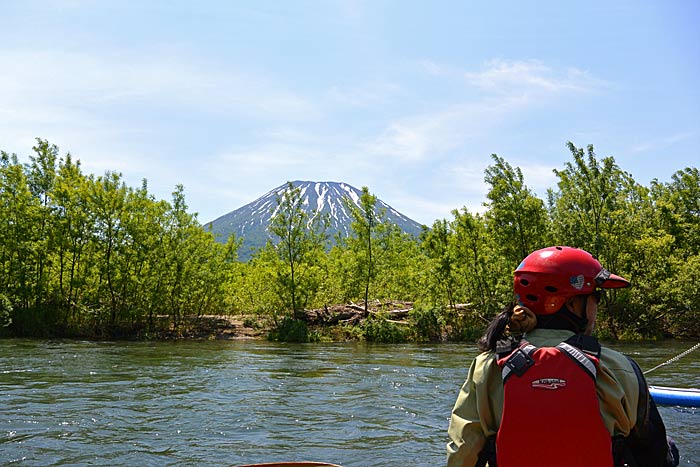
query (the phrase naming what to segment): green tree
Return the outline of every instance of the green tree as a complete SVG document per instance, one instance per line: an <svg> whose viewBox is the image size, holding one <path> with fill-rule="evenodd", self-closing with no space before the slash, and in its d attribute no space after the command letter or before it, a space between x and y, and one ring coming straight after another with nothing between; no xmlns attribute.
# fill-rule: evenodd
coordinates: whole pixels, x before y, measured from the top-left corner
<svg viewBox="0 0 700 467"><path fill-rule="evenodd" d="M158 261L162 258L164 230L166 224L169 205L164 201L157 201L149 193L145 179L139 189L129 189L126 195L124 209L121 216L120 223L123 229L123 236L119 246L117 266L119 269L117 289L121 304L122 320L127 319L132 327L145 321L150 329L154 324L153 315L155 311L155 305L163 302L162 286L163 277L167 277L161 268L164 264ZM167 310L161 310L165 315Z"/></svg>
<svg viewBox="0 0 700 467"><path fill-rule="evenodd" d="M161 272L164 278L161 291L168 313L171 317L173 325L177 328L187 311L189 281L192 281L193 262L198 260L201 253L197 251L198 245L193 239L197 225L192 215L188 214L183 185L177 185L175 190L172 194L172 200L165 214L163 240L165 248L161 253L163 262Z"/></svg>
<svg viewBox="0 0 700 467"><path fill-rule="evenodd" d="M585 151L569 142L568 147L573 157L573 162L567 162L564 170L554 170L558 178L558 191L549 190L548 197L555 242L582 248L592 253L608 269L625 274L626 257L635 249L634 240L643 237L643 226L639 221L645 210L647 191L636 183L630 175L619 168L613 157L597 158L593 146L589 145ZM612 290L607 294L598 319L614 337L620 333L618 320L620 313L615 313L618 293L625 294L629 292Z"/></svg>
<svg viewBox="0 0 700 467"><path fill-rule="evenodd" d="M549 205L556 239L591 252L595 256L611 263L610 249L619 238L624 226L619 221L618 214L624 212L627 191L635 185L631 176L619 168L612 156L598 160L592 144L587 146L586 152L569 141L568 146L574 160L565 164L565 170L554 170L558 178L558 191L549 190L548 195Z"/></svg>
<svg viewBox="0 0 700 467"><path fill-rule="evenodd" d="M535 196L525 185L522 170L518 167L514 168L500 156L492 154L493 164L485 169L485 181L490 187L487 197L489 201L483 204L488 208L485 215L488 227L498 248L511 264L516 265L524 258L534 250L544 247L547 242L547 213L543 201Z"/></svg>
<svg viewBox="0 0 700 467"><path fill-rule="evenodd" d="M289 294L291 307L294 318L299 319L303 317L303 308L309 298L318 287L317 281L314 273L318 265L318 259L325 246L327 222L325 218L315 211L309 216L304 209L304 200L300 188L295 186L292 182L288 182L284 193L276 198L276 205L270 225L269 230L277 239L275 250L281 262L277 277L283 289Z"/></svg>
<svg viewBox="0 0 700 467"><path fill-rule="evenodd" d="M656 180L652 181L652 196L664 229L675 238L674 248L682 255L696 255L700 253L700 171L696 168L686 168L673 174L671 183L661 183Z"/></svg>
<svg viewBox="0 0 700 467"><path fill-rule="evenodd" d="M10 301L6 295L0 292L0 329L9 326L12 322L12 305Z"/></svg>
<svg viewBox="0 0 700 467"><path fill-rule="evenodd" d="M42 240L38 238L37 222L40 217L40 206L37 198L32 195L24 169L15 156L2 152L0 156L0 215L3 220L0 224L0 256L2 263L2 286L9 299L15 304L15 314L25 312L31 304L35 302L36 281L36 244Z"/></svg>
<svg viewBox="0 0 700 467"><path fill-rule="evenodd" d="M90 184L89 193L91 208L91 221L94 227L93 235L94 255L91 259L96 266L98 275L98 280L96 294L96 310L101 311L104 304L109 311L108 318L109 326L115 326L124 304L119 292L122 279L122 270L119 263L121 259L119 254L123 247L127 233L123 222L129 189L122 180L121 174L114 172L107 172L104 176L98 177L95 182ZM98 316L98 321L103 317Z"/></svg>
<svg viewBox="0 0 700 467"><path fill-rule="evenodd" d="M338 235L335 240L335 244L331 248L325 258L324 265L324 280L321 285L320 291L320 300L322 304L347 303L362 296L363 284L362 278L357 273L360 269L358 260L350 249L347 237L342 237Z"/></svg>
<svg viewBox="0 0 700 467"><path fill-rule="evenodd" d="M53 190L53 197L55 205L54 218L54 237L56 245L55 251L57 268L55 280L57 289L56 293L60 302L67 312L64 318L64 325L68 325L68 321L82 318L77 314L88 280L88 266L85 260L88 253L88 246L92 239L93 226L89 209L89 181L81 172L79 161L74 163L69 153L60 164Z"/></svg>
<svg viewBox="0 0 700 467"><path fill-rule="evenodd" d="M455 259L459 265L458 274L462 279L460 294L465 303L470 303L484 320L497 313L512 295L512 271L514 266L510 264L498 255L492 238L489 234L484 216L471 213L464 207L461 211L453 210L454 220L451 225L455 233Z"/></svg>
<svg viewBox="0 0 700 467"><path fill-rule="evenodd" d="M258 250L248 262L244 263L240 271L240 276L229 285L234 296L234 305L242 310L264 316L271 316L274 320L278 319L274 312L288 305L278 292L277 287L271 287L271 284L277 284L277 275L280 261L272 244L268 243L265 247Z"/></svg>
<svg viewBox="0 0 700 467"><path fill-rule="evenodd" d="M423 273L422 263L424 259L421 254L419 246L415 238L411 235L402 231L398 225L385 221L381 233L375 241L375 249L376 269L381 272L376 276L375 283L377 298L407 301L412 301L420 292L421 277Z"/></svg>
<svg viewBox="0 0 700 467"><path fill-rule="evenodd" d="M56 167L59 150L57 146L49 144L48 141L37 138L37 145L33 147L36 156L30 156L30 163L27 169L27 176L30 190L38 201L38 217L36 225L36 238L34 247L35 277L34 281L36 288L34 292L35 307L38 307L47 300L48 285L50 274L48 261L53 248L54 239L53 212L54 207L52 197L53 190L56 178Z"/></svg>
<svg viewBox="0 0 700 467"><path fill-rule="evenodd" d="M675 172L670 183L662 183L656 180L652 181L644 211L632 214L641 232L633 236L635 248L631 251L628 260L634 287L627 292L623 310L626 320L626 327L636 329L645 337L657 337L666 333L678 336L697 336L699 312L697 293L700 270L700 238L698 234L700 227L700 206L697 198L700 194L700 172L692 167Z"/></svg>
<svg viewBox="0 0 700 467"><path fill-rule="evenodd" d="M457 282L454 248L454 233L446 219L434 221L431 229L424 229L421 235L421 249L429 260L430 271L427 276L428 290L435 291L431 298L431 302L444 305L442 297L446 298L448 304L451 309L455 309L455 291Z"/></svg>
<svg viewBox="0 0 700 467"><path fill-rule="evenodd" d="M387 225L383 222L384 212L377 212L377 198L369 192L368 187L364 186L359 201L359 206L346 198L345 204L353 219L351 226L353 235L347 239L347 243L354 259L357 277L361 279L364 292L364 312L368 314L369 293L371 284L377 275L377 261L375 249L376 238L382 235L386 231Z"/></svg>

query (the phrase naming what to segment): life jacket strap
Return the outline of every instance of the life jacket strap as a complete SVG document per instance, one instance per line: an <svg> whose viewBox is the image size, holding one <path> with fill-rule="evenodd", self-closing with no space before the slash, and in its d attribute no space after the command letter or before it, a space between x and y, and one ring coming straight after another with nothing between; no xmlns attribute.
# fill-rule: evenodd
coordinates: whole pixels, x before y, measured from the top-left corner
<svg viewBox="0 0 700 467"><path fill-rule="evenodd" d="M599 359L601 354L601 346L597 338L583 334L575 334L567 339L565 342L581 350L587 354L595 357Z"/></svg>
<svg viewBox="0 0 700 467"><path fill-rule="evenodd" d="M569 357L575 362L595 380L597 376L597 370L596 365L591 358L575 347L565 342L562 342L555 347Z"/></svg>
<svg viewBox="0 0 700 467"><path fill-rule="evenodd" d="M523 341L522 345L510 355L503 365L502 372L502 378L504 382L513 374L514 374L520 377L535 363L531 356L532 354L537 348L528 342L527 341Z"/></svg>
<svg viewBox="0 0 700 467"><path fill-rule="evenodd" d="M493 435L486 438L485 444L483 448L479 454L475 467L486 467L487 465L490 467L497 467L496 450L496 435Z"/></svg>

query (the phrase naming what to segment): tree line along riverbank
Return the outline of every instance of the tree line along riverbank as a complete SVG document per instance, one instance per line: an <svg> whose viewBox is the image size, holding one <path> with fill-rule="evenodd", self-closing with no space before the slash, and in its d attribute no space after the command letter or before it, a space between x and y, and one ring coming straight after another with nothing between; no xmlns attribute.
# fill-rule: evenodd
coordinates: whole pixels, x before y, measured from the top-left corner
<svg viewBox="0 0 700 467"><path fill-rule="evenodd" d="M472 340L481 333L487 321L512 299L512 272L522 259L537 248L557 244L581 247L594 254L606 268L631 279L633 288L608 292L600 304L598 334L609 339L695 338L700 336L700 171L691 167L679 169L669 181L654 180L646 186L638 183L610 157L597 157L592 145L582 149L569 142L563 156L569 160L553 171L557 181L543 200L527 187L522 171L496 154L483 174L487 189L482 213L456 207L450 219L437 220L416 239L386 221L368 187L364 187L359 206L347 204L353 219L350 236L328 239L325 217L303 210L300 193L292 186L277 199L276 214L269 228L271 241L247 262L238 261L239 238L218 242L187 207L183 186L176 186L169 201L154 198L145 179L140 187L127 186L120 173L84 174L79 161L46 140L39 139L24 163L16 154L0 153L0 335L161 338L218 335L194 330L212 316L239 320L241 333L281 340ZM312 320L309 310L332 310L350 305L361 308L359 318ZM403 317L397 319L385 303L412 304Z"/></svg>

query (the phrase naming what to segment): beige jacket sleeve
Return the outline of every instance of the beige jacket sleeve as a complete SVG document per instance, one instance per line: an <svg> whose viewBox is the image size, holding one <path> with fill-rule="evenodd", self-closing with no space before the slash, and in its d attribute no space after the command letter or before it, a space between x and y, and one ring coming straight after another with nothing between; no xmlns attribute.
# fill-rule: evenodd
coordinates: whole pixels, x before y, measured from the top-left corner
<svg viewBox="0 0 700 467"><path fill-rule="evenodd" d="M484 445L487 437L495 434L500 423L500 415L502 410L503 386L500 372L494 353L484 353L475 358L470 368L467 379L461 389L451 415L448 433L450 440L447 446L447 467L473 467L476 463L478 456Z"/></svg>
<svg viewBox="0 0 700 467"><path fill-rule="evenodd" d="M596 383L601 415L608 431L614 436L620 435L628 436L637 422L637 408L639 397L639 383L631 364L624 355L604 347L601 353L600 363Z"/></svg>

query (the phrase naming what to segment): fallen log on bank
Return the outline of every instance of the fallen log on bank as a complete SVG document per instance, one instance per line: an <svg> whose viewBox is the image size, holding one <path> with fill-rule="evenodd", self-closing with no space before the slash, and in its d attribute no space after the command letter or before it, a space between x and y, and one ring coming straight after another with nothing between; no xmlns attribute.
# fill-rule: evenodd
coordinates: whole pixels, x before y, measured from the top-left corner
<svg viewBox="0 0 700 467"><path fill-rule="evenodd" d="M364 303L357 304L353 303L338 305L327 305L321 308L306 310L305 309L301 318L309 324L318 325L356 324L370 315L375 315L380 314L385 316L390 320L400 321L406 319L413 308L413 302L395 301L387 301L381 302L377 300L369 303L365 311Z"/></svg>

